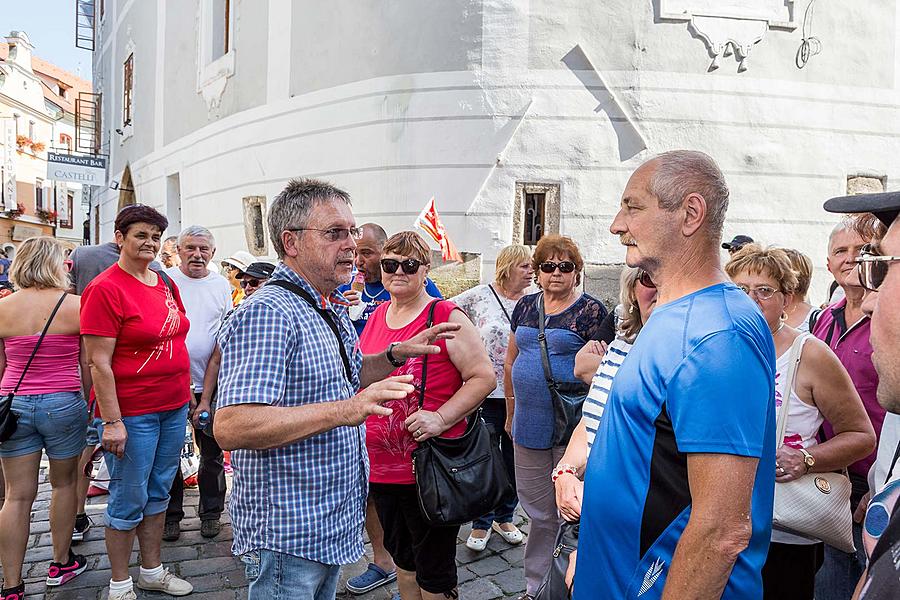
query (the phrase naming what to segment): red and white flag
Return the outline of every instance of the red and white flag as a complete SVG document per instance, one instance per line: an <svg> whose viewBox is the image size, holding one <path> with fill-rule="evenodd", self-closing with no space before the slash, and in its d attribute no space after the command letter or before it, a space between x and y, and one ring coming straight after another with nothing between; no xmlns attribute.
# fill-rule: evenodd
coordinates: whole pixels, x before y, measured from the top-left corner
<svg viewBox="0 0 900 600"><path fill-rule="evenodd" d="M462 258L446 231L443 224L440 219L435 206L435 199L433 196L428 202L423 210L418 216L414 224L421 229L428 233L440 247L444 261L448 261L463 262Z"/></svg>

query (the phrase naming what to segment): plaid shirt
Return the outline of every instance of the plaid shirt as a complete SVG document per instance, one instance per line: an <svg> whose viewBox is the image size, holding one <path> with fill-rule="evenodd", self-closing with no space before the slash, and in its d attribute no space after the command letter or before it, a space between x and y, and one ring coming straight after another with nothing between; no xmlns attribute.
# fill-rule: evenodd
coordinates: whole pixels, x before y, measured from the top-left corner
<svg viewBox="0 0 900 600"><path fill-rule="evenodd" d="M368 469L364 427L339 427L284 447L267 450L237 450L233 452L234 484L230 507L234 533L233 552L238 555L261 548L333 565L354 563L363 553L362 532L367 491ZM307 282L282 263L274 270L271 280L282 279L299 285L335 315L351 365L352 382L347 382L336 339L328 325L300 296L280 287L268 284L237 308L223 326L219 336L222 358L218 384L218 407L254 403L285 407L293 407L348 398L357 392L362 361L357 335L348 315L344 298L335 291L327 301Z"/></svg>

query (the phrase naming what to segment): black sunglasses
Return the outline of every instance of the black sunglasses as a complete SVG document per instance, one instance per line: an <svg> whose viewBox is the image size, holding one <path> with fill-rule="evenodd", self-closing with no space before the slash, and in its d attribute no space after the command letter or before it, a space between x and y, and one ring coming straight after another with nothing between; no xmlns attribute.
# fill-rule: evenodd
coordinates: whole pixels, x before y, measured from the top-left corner
<svg viewBox="0 0 900 600"><path fill-rule="evenodd" d="M655 283L654 283L649 275L646 271L641 270L638 278L638 282L643 286L650 289L655 289L656 287Z"/></svg>
<svg viewBox="0 0 900 600"><path fill-rule="evenodd" d="M423 263L416 259L411 258L400 261L393 259L382 259L380 262L382 270L389 274L393 274L397 272L398 268L402 268L403 273L407 275L411 275L416 273L422 265Z"/></svg>
<svg viewBox="0 0 900 600"><path fill-rule="evenodd" d="M551 261L547 261L540 263L539 267L542 273L551 274L558 268L561 273L572 273L575 269L575 263L570 261L562 261L558 263Z"/></svg>
<svg viewBox="0 0 900 600"><path fill-rule="evenodd" d="M240 281L242 287L246 287L250 286L255 287L259 286L262 280L255 278L250 278L245 275Z"/></svg>

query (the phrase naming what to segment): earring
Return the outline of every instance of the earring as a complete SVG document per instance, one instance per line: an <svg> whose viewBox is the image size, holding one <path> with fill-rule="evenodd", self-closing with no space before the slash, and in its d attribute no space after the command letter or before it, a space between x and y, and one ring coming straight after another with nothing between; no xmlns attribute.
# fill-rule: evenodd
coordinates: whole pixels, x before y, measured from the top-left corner
<svg viewBox="0 0 900 600"><path fill-rule="evenodd" d="M788 317L787 313L783 311L780 317L780 321L783 322L787 321Z"/></svg>

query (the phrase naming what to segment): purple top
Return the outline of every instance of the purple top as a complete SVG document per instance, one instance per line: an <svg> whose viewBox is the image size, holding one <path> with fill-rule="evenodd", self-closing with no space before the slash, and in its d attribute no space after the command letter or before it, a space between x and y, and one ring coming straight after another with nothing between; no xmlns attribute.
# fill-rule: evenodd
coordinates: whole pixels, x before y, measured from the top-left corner
<svg viewBox="0 0 900 600"><path fill-rule="evenodd" d="M844 313L847 302L845 298L823 310L812 333L817 337L826 342L835 353L849 374L869 416L877 437L880 438L881 431L886 411L879 405L876 396L879 378L871 359L872 347L869 340L870 334L870 319L865 315L857 324L846 324ZM876 452L851 465L849 471L866 478L870 467L875 462ZM826 421L823 425L826 434L829 438L834 435L831 425Z"/></svg>

